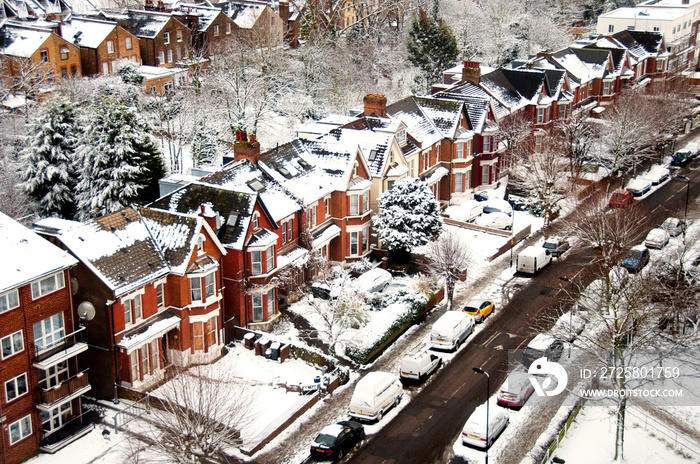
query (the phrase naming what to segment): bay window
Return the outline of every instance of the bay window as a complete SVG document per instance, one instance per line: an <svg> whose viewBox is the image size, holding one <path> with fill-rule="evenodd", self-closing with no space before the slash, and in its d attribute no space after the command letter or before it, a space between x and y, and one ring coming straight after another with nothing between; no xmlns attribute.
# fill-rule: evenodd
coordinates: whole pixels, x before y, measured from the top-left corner
<svg viewBox="0 0 700 464"><path fill-rule="evenodd" d="M266 264L267 266L266 271L267 273L271 272L274 267L274 245L272 245L266 249L266 257L267 261Z"/></svg>
<svg viewBox="0 0 700 464"><path fill-rule="evenodd" d="M263 313L262 294L255 294L252 296L253 310L253 321L259 322L263 320Z"/></svg>
<svg viewBox="0 0 700 464"><path fill-rule="evenodd" d="M268 291L267 296L267 308L268 318L275 314L275 293L274 289L272 289Z"/></svg>

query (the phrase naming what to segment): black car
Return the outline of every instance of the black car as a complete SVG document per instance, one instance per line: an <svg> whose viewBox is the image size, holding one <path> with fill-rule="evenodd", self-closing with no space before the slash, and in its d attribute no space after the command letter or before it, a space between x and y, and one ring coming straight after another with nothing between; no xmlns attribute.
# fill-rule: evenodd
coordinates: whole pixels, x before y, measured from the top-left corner
<svg viewBox="0 0 700 464"><path fill-rule="evenodd" d="M326 426L317 436L311 446L310 451L313 458L320 459L329 459L331 460L340 459L359 442L365 437L364 427L360 423L353 421L343 421L338 423Z"/></svg>

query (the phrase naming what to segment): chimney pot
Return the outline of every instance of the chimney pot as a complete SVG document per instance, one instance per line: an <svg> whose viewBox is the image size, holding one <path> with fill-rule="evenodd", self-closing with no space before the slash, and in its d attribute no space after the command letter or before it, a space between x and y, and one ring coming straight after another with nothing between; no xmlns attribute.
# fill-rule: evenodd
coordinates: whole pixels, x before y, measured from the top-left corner
<svg viewBox="0 0 700 464"><path fill-rule="evenodd" d="M364 115L366 116L374 113L381 117L387 117L386 108L387 100L385 94L379 94L376 93L372 94L368 94L364 97L363 101L364 105Z"/></svg>

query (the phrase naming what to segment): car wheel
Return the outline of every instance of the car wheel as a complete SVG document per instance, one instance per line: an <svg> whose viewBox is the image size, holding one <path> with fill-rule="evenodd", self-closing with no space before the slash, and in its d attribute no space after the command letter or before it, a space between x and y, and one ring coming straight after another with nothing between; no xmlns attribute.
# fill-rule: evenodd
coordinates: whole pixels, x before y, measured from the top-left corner
<svg viewBox="0 0 700 464"><path fill-rule="evenodd" d="M380 410L377 416L377 422L381 421L383 418L383 412L384 411Z"/></svg>
<svg viewBox="0 0 700 464"><path fill-rule="evenodd" d="M341 460L344 456L344 452L342 448L338 451L337 458L339 460Z"/></svg>

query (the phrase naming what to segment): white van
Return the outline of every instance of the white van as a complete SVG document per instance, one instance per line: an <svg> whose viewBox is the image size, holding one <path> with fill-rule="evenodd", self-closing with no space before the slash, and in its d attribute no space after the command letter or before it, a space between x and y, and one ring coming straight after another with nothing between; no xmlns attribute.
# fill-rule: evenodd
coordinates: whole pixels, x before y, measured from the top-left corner
<svg viewBox="0 0 700 464"><path fill-rule="evenodd" d="M486 404L482 404L476 408L465 424L462 433L462 444L469 445L480 448L488 448L503 431L509 422L509 418L504 409L496 407L489 408L488 427L488 444L486 438L487 411Z"/></svg>
<svg viewBox="0 0 700 464"><path fill-rule="evenodd" d="M542 247L533 246L529 246L517 255L517 265L516 270L521 273L535 275L543 268L550 263L552 258L549 250Z"/></svg>
<svg viewBox="0 0 700 464"><path fill-rule="evenodd" d="M405 379L422 380L436 370L441 365L441 357L429 352L429 348L424 342L413 348L402 360L400 368L400 378Z"/></svg>
<svg viewBox="0 0 700 464"><path fill-rule="evenodd" d="M402 385L399 380L394 374L379 371L369 373L359 380L356 386L350 402L349 415L357 419L368 421L377 421L381 420L385 412L395 405L399 403L403 393Z"/></svg>
<svg viewBox="0 0 700 464"><path fill-rule="evenodd" d="M450 350L454 350L472 333L475 323L474 317L461 311L446 311L433 325L430 334L430 342L432 348Z"/></svg>

